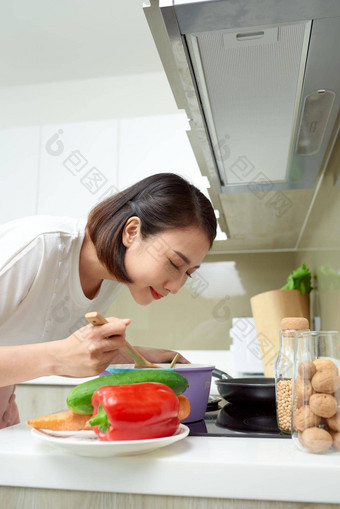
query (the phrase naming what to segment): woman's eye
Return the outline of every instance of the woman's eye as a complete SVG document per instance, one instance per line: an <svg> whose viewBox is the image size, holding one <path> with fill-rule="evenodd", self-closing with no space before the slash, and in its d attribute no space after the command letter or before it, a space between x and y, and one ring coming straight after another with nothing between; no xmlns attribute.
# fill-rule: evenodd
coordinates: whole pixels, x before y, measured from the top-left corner
<svg viewBox="0 0 340 509"><path fill-rule="evenodd" d="M173 262L169 259L170 265L178 271L180 270L180 267ZM190 273L186 272L186 275L190 278L192 278L192 275Z"/></svg>
<svg viewBox="0 0 340 509"><path fill-rule="evenodd" d="M173 267L177 270L179 270L179 267L174 263L170 260L169 261L170 263L172 267Z"/></svg>

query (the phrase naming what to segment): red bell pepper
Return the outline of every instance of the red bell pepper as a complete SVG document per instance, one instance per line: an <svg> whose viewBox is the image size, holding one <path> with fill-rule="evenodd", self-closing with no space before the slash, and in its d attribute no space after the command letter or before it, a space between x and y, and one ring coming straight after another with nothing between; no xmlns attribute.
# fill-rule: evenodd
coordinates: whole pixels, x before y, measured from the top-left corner
<svg viewBox="0 0 340 509"><path fill-rule="evenodd" d="M174 391L165 384L153 382L140 383L101 387L95 391L92 397L92 404L94 408L93 417L88 421L101 441L150 439L173 435L177 429L180 422L178 418L179 403L178 398Z"/></svg>

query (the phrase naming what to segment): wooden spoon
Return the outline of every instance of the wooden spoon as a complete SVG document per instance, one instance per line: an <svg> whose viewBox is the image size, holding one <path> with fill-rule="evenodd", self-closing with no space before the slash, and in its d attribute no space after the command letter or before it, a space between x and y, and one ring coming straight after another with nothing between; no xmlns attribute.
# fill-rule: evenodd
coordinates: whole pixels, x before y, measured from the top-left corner
<svg viewBox="0 0 340 509"><path fill-rule="evenodd" d="M180 354L178 353L177 352L173 359L169 367L172 368L174 367Z"/></svg>
<svg viewBox="0 0 340 509"><path fill-rule="evenodd" d="M135 363L135 368L161 368L161 366L156 365L150 362L141 355L129 342L125 340L125 345L121 349L133 359ZM108 322L100 313L96 312L90 312L85 315L85 317L91 324L95 326L102 325L108 323Z"/></svg>

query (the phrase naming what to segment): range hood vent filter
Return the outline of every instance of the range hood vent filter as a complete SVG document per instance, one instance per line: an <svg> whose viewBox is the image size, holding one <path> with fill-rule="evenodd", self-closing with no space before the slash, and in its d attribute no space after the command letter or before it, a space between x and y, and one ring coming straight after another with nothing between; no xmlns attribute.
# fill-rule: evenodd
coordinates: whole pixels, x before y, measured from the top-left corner
<svg viewBox="0 0 340 509"><path fill-rule="evenodd" d="M295 133L311 28L310 21L271 27L261 27L239 30L203 32L186 36L188 46L204 113L217 159L216 163L224 186L246 186L257 181L278 182L285 181L295 143Z"/></svg>

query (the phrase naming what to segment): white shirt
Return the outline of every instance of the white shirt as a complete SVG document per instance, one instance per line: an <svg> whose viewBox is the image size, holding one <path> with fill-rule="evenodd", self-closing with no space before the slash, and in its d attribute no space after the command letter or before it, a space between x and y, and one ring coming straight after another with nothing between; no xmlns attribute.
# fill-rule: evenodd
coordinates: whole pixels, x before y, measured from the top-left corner
<svg viewBox="0 0 340 509"><path fill-rule="evenodd" d="M85 221L66 217L33 216L0 225L0 345L26 344L63 339L85 324L84 314L89 311L98 311L104 315L121 288L121 284L108 280L104 280L96 297L90 301L83 293L79 275L79 256L85 232Z"/></svg>
<svg viewBox="0 0 340 509"><path fill-rule="evenodd" d="M89 311L97 311L104 314L119 292L121 285L115 282L104 280L95 299L90 300L83 294L79 274L79 256L85 233L85 221L64 217L33 216L0 225L0 345L26 344L63 339L86 323L83 315ZM15 400L14 385L0 388L0 428L19 423L19 415Z"/></svg>

